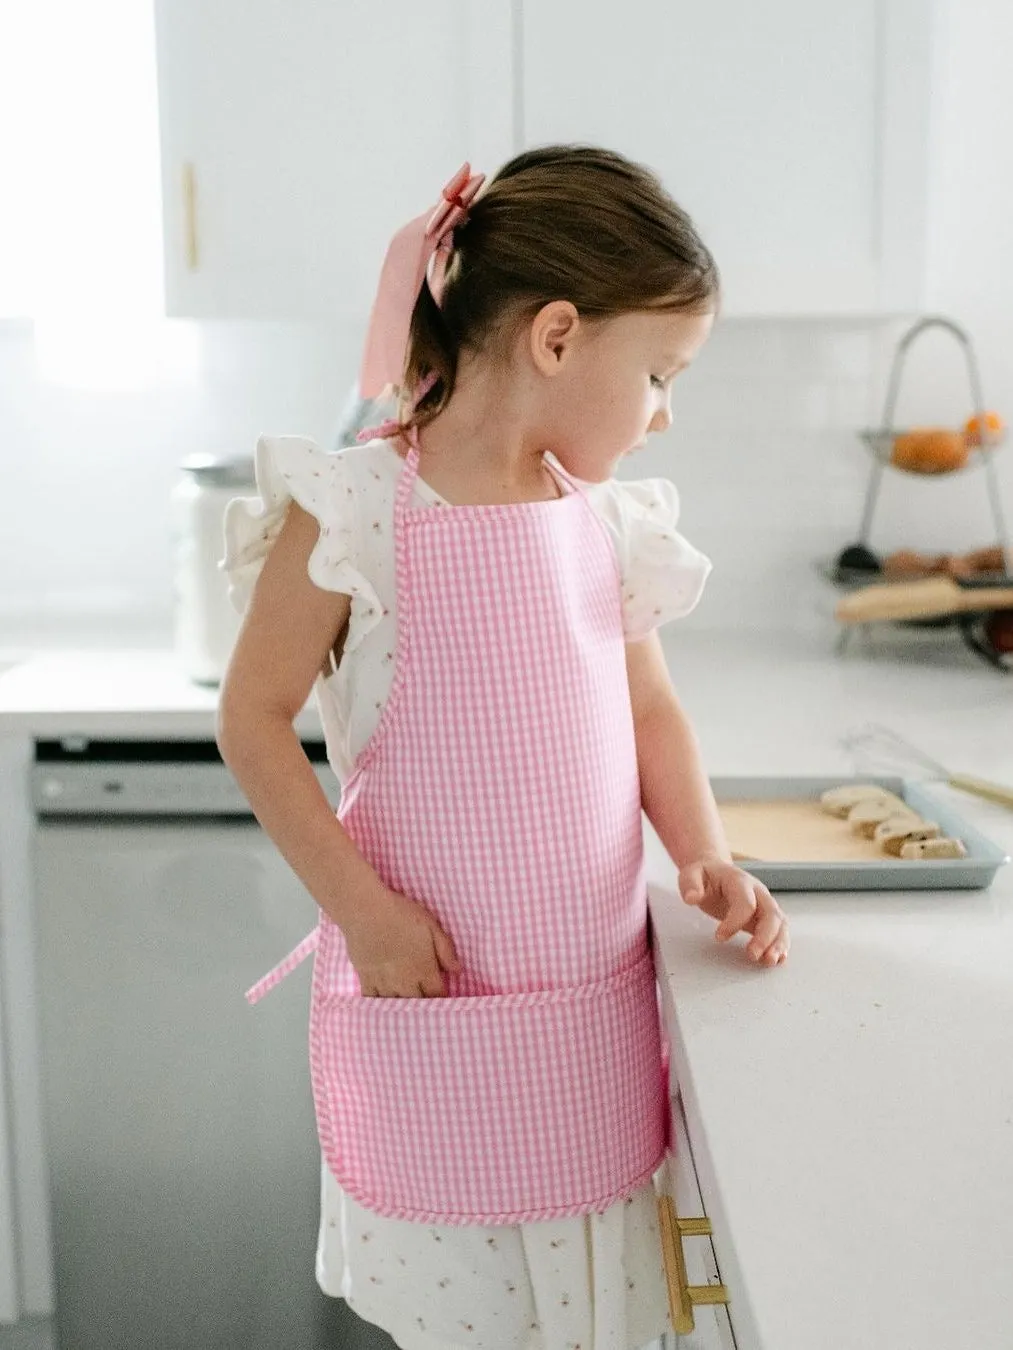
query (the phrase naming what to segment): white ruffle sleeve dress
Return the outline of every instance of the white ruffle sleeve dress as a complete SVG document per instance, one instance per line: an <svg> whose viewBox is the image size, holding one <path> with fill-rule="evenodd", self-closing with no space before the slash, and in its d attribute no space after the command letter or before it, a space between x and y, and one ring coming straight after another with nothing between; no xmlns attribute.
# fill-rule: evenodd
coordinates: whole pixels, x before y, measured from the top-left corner
<svg viewBox="0 0 1013 1350"><path fill-rule="evenodd" d="M656 1206L658 1178L603 1213L516 1225L484 1226L429 1226L376 1215L343 1192L322 1159L320 1221L315 1278L326 1294L343 1298L360 1317L385 1329L404 1350L640 1350L670 1329ZM397 630L393 519L395 490L404 462L390 441L378 440L328 453L303 436L261 436L255 454L257 496L235 498L226 508L224 569L233 605L242 613L293 498L317 519L321 530L307 566L315 585L351 596L351 615L340 659L313 686L331 766L342 783L374 730L391 688ZM676 531L680 503L675 485L663 478L582 485L614 539L622 577L623 623L628 642L644 638L656 627L690 612L699 600L712 563ZM417 477L411 506L440 509L450 505Z"/></svg>

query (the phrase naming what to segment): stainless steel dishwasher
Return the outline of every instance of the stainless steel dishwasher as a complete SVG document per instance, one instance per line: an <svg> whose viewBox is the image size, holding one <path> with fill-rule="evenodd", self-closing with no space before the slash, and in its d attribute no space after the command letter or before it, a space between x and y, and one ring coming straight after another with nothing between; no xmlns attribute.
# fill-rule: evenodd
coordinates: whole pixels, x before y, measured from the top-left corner
<svg viewBox="0 0 1013 1350"><path fill-rule="evenodd" d="M364 1350L395 1346L390 1338L320 1291L314 1272L321 1172L307 1062L309 973L252 1009L242 992L314 925L317 907L254 818L212 741L111 740L65 737L36 741L32 775L37 999L56 1296L55 1340L61 1350ZM303 742L330 800L340 795L320 742Z"/></svg>

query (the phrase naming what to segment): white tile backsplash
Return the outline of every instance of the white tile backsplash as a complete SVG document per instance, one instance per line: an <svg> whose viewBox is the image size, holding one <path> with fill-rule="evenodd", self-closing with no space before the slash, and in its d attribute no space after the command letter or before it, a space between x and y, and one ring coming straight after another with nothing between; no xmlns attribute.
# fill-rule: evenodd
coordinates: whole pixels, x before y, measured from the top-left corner
<svg viewBox="0 0 1013 1350"><path fill-rule="evenodd" d="M6 490L0 500L0 647L135 640L145 646L171 641L173 596L169 496L181 457L197 450L249 456L260 431L307 433L330 445L357 365L356 339L305 325L199 324L200 374L192 382L128 394L100 394L45 385L34 379L30 330L6 331L2 341L0 433ZM715 568L700 608L684 622L697 627L829 627L833 596L815 570L817 561L835 554L857 531L870 462L855 433L879 418L890 345L904 325L824 321L721 321L694 367L678 380L673 397L674 426L623 465L623 478L666 474L681 488L683 532L712 557ZM876 548L969 549L992 541L981 474L936 481L886 475L873 533ZM915 421L944 415L943 394L956 353L938 345L905 386ZM951 418L965 413L958 381L948 406ZM1009 454L1003 455L1004 491L1010 497Z"/></svg>
<svg viewBox="0 0 1013 1350"><path fill-rule="evenodd" d="M301 325L202 323L194 326L200 342L197 377L129 393L100 393L44 382L35 372L31 328L24 324L0 326L0 454L5 490L0 497L0 648L135 641L146 646L171 641L173 591L169 497L182 458L197 451L249 457L260 431L305 431L327 443L344 400L353 365L335 337Z"/></svg>

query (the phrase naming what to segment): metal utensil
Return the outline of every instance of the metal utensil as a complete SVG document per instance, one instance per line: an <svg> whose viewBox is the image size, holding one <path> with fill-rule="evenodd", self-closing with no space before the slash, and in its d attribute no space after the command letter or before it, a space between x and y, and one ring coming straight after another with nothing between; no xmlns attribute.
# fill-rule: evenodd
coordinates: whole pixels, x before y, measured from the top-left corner
<svg viewBox="0 0 1013 1350"><path fill-rule="evenodd" d="M887 727L876 723L868 723L845 734L839 743L856 758L856 772L870 772L876 768L905 777L938 780L954 788L982 797L1013 810L1013 788L974 776L954 772Z"/></svg>

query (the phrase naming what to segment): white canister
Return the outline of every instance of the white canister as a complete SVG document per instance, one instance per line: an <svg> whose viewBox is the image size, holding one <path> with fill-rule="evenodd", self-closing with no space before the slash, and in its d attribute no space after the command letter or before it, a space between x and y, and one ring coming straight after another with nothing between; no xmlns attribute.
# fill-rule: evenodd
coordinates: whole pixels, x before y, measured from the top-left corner
<svg viewBox="0 0 1013 1350"><path fill-rule="evenodd" d="M182 474L170 497L174 548L175 650L186 675L197 684L218 685L223 677L240 625L240 617L229 602L226 576L217 566L224 554L224 512L226 504L246 488L255 491L254 467L252 458L234 459L195 453L181 463Z"/></svg>

